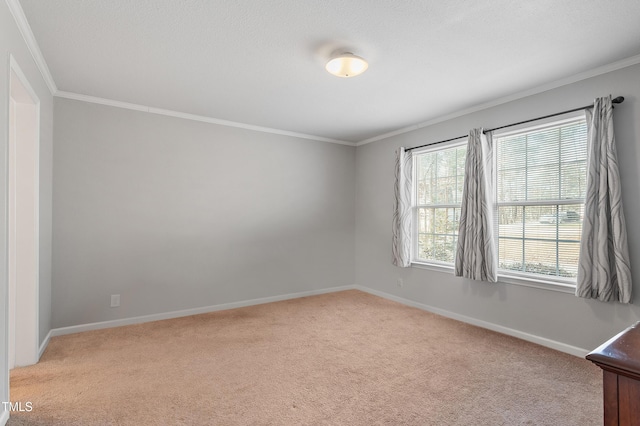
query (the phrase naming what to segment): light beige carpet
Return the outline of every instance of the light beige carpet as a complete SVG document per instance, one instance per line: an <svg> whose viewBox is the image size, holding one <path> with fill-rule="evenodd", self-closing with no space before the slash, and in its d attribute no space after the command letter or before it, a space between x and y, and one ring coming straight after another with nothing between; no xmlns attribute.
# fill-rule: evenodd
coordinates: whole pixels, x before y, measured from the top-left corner
<svg viewBox="0 0 640 426"><path fill-rule="evenodd" d="M599 369L585 360L490 331L445 318L354 290L195 316L52 338L39 364L11 371L11 401L32 402L33 412L13 413L9 425L441 425L598 425L602 423L601 375Z"/></svg>

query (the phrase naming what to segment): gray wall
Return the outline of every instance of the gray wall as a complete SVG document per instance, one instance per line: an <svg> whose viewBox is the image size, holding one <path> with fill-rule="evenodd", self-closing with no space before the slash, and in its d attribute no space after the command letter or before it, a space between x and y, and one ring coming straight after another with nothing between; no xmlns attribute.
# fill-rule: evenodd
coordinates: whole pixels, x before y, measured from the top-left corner
<svg viewBox="0 0 640 426"><path fill-rule="evenodd" d="M55 98L54 246L53 327L62 327L354 284L355 147L245 130L71 100ZM121 294L121 308L109 308L111 294Z"/></svg>
<svg viewBox="0 0 640 426"><path fill-rule="evenodd" d="M7 266L7 220L6 216L7 198L7 175L6 160L8 137L9 75L9 54L13 55L40 100L40 187L39 214L40 220L39 287L39 334L41 343L51 328L51 295L52 187L52 144L53 98L38 70L5 2L0 2L0 55L2 62L0 69L0 244L0 289L0 340L2 344L0 354L0 395L1 401L8 401L7 338L7 278L6 274Z"/></svg>
<svg viewBox="0 0 640 426"><path fill-rule="evenodd" d="M636 220L640 205L640 64L559 88L366 145L357 147L356 206L356 284L451 312L585 349L592 349L613 335L640 319L640 307L580 299L570 294L503 283L491 284L456 278L453 274L414 268L402 269L391 265L391 234L395 149L400 146L410 147L441 140L467 133L469 129L476 127L490 128L589 104L599 95L625 96L625 102L615 109L614 117L623 192L624 210L626 214L636 303L640 300L640 223ZM398 277L404 278L404 287L398 288L395 283Z"/></svg>

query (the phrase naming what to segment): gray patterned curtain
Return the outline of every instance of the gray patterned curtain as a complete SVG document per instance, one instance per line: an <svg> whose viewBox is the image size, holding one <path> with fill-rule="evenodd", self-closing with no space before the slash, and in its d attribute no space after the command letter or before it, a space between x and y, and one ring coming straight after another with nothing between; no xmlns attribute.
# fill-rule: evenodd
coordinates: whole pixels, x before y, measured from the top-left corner
<svg viewBox="0 0 640 426"><path fill-rule="evenodd" d="M588 173L584 216L580 249L579 267L577 280L576 295L580 297L598 299L602 301L617 301L628 304L631 300L631 291L632 287L629 255L625 222L622 206L620 181L615 144L611 96L595 99L593 111L586 110L588 129Z"/></svg>
<svg viewBox="0 0 640 426"><path fill-rule="evenodd" d="M477 280L497 282L497 260L493 228L493 198L492 159L493 145L491 135L485 136L481 129L472 129L469 134L465 166L465 175L455 263L455 275Z"/></svg>
<svg viewBox="0 0 640 426"><path fill-rule="evenodd" d="M397 266L402 267L409 267L411 263L411 219L412 215L411 204L412 178L412 156L410 152L406 152L404 147L400 147L396 152L394 200L392 247L392 263Z"/></svg>

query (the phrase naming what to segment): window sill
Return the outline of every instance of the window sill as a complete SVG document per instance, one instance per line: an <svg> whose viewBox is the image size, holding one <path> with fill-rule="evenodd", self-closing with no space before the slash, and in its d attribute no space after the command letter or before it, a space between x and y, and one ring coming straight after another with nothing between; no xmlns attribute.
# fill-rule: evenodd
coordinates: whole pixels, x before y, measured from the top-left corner
<svg viewBox="0 0 640 426"><path fill-rule="evenodd" d="M507 284L523 286L559 292L571 294L575 294L575 284L550 281L502 273L498 272L498 282ZM453 275L454 271L454 265L434 263L412 262L410 267L421 269L449 273Z"/></svg>

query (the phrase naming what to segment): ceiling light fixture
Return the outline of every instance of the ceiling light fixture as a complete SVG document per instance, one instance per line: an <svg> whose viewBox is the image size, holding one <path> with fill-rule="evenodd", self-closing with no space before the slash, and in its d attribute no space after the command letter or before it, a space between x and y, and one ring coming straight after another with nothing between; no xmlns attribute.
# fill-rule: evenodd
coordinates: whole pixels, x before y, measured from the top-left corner
<svg viewBox="0 0 640 426"><path fill-rule="evenodd" d="M366 60L349 52L345 52L335 57L328 62L325 67L328 72L336 76L345 78L352 77L362 74L368 68L368 64Z"/></svg>

